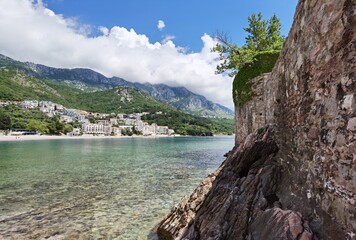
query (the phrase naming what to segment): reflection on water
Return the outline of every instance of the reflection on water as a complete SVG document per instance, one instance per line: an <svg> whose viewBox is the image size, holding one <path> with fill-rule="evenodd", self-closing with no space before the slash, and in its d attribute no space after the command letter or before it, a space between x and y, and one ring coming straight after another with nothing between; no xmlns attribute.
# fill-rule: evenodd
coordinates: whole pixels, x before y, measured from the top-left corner
<svg viewBox="0 0 356 240"><path fill-rule="evenodd" d="M233 137L179 137L173 138L141 139L142 138L34 141L14 142L0 142L0 239L153 239L155 236L148 236L155 224L185 195L191 192L206 175L218 167L224 159L222 155L233 147Z"/></svg>

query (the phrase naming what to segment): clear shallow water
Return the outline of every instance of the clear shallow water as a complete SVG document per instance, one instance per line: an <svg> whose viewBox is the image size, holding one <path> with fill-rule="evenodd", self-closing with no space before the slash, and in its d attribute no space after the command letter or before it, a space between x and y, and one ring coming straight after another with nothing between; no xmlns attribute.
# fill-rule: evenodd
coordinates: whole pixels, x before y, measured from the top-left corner
<svg viewBox="0 0 356 240"><path fill-rule="evenodd" d="M10 142L0 142L0 239L155 239L149 232L181 198L191 192L203 178L216 169L224 159L223 155L233 147L234 137L177 137L175 138L146 138L62 140Z"/></svg>

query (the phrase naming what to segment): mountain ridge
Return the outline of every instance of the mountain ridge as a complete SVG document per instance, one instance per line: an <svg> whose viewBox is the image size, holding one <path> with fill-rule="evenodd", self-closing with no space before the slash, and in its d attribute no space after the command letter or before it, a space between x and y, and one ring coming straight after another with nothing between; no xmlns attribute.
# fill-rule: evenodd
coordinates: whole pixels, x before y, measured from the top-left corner
<svg viewBox="0 0 356 240"><path fill-rule="evenodd" d="M83 110L89 112L111 114L126 114L146 112L145 121L149 123L158 123L162 126L168 126L178 134L189 135L233 134L233 119L212 119L195 116L182 112L176 108L154 98L141 91L132 88L122 87L116 87L112 89L90 92L77 89L60 82L37 78L29 75L18 69L10 67L0 67L0 103L6 104L0 106L0 109L10 110L6 106L14 104L16 105L25 100L50 101L61 105L66 108ZM21 125L16 124L17 128L21 128L26 129L29 119L21 119Z"/></svg>
<svg viewBox="0 0 356 240"><path fill-rule="evenodd" d="M230 109L226 107L208 100L204 96L194 93L182 86L176 87L172 87L162 83L157 84L132 82L116 76L109 78L100 73L88 68L73 68L73 69L49 67L41 64L37 64L30 62L20 62L4 55L0 54L0 66L11 66L17 68L34 77L48 79L54 81L64 82L82 90L88 91L92 91L110 89L117 87L129 87L141 91L158 100L166 103L178 109L190 114L206 117L221 118L233 118L234 112Z"/></svg>

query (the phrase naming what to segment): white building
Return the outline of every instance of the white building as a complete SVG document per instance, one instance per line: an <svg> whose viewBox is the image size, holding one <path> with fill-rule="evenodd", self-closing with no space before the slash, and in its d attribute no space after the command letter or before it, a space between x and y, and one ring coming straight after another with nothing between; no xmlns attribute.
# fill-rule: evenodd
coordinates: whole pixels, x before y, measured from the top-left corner
<svg viewBox="0 0 356 240"><path fill-rule="evenodd" d="M167 135L169 134L169 130L168 126L159 126L158 125L156 134L163 135Z"/></svg>
<svg viewBox="0 0 356 240"><path fill-rule="evenodd" d="M87 134L100 135L110 135L112 131L112 129L111 125L105 125L100 123L96 124L92 124L88 123L90 124L83 124L82 127L83 133Z"/></svg>
<svg viewBox="0 0 356 240"><path fill-rule="evenodd" d="M39 102L35 100L25 100L21 102L20 105L21 108L31 109L36 108L39 106Z"/></svg>
<svg viewBox="0 0 356 240"><path fill-rule="evenodd" d="M124 119L124 124L127 125L135 125L136 119L135 119L128 118Z"/></svg>
<svg viewBox="0 0 356 240"><path fill-rule="evenodd" d="M110 123L113 125L118 125L118 123L117 118L110 118Z"/></svg>
<svg viewBox="0 0 356 240"><path fill-rule="evenodd" d="M135 127L137 131L143 132L143 129L145 125L146 125L148 124L144 122L140 120L135 122Z"/></svg>
<svg viewBox="0 0 356 240"><path fill-rule="evenodd" d="M56 104L50 101L40 101L39 103L40 111L44 113L47 113L47 115L52 116L58 113L57 109L57 105L61 110L61 112L63 111L64 107L62 105Z"/></svg>
<svg viewBox="0 0 356 240"><path fill-rule="evenodd" d="M143 126L142 134L145 136L152 135L156 135L157 131L157 124L153 123L154 124L148 125L148 124Z"/></svg>

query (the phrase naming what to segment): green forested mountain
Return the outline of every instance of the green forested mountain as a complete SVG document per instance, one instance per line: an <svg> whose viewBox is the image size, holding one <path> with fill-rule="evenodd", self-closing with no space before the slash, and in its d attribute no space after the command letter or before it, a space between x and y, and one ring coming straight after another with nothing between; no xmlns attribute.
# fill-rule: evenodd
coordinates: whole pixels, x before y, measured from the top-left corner
<svg viewBox="0 0 356 240"><path fill-rule="evenodd" d="M0 71L0 99L2 100L19 101L27 99L42 100L49 100L63 105L69 108L75 108L95 112L108 113L112 112L127 113L149 111L147 112L166 111L174 111L175 109L144 94L135 90L120 87L118 88L108 90L92 92L87 92L76 89L65 83L59 83L46 80L41 80L30 76L18 70L6 68L2 68Z"/></svg>
<svg viewBox="0 0 356 240"><path fill-rule="evenodd" d="M18 101L26 99L47 100L51 99L52 101L65 104L69 103L65 95L61 95L59 91L49 85L45 82L30 76L26 74L21 71L10 68L0 68L0 99L5 100ZM70 89L75 93L75 90Z"/></svg>
<svg viewBox="0 0 356 240"><path fill-rule="evenodd" d="M71 69L55 68L33 63L17 61L0 54L0 67L9 67L20 70L25 73L36 78L51 80L52 82L61 83L65 83L75 88L88 91L113 89L119 87L125 87L137 90L146 94L157 100L165 103L182 111L193 115L206 117L233 118L233 111L219 104L211 102L203 96L194 93L183 87L173 87L163 84L156 84L132 82L126 80L119 77L113 77L109 78L101 74L90 69L77 68Z"/></svg>
<svg viewBox="0 0 356 240"><path fill-rule="evenodd" d="M72 85L62 82L55 82L48 80L43 80L28 75L22 71L9 67L2 67L0 70L0 100L20 101L25 99L42 100L49 100L63 105L68 108L74 108L84 110L91 112L108 113L113 113L151 112L146 117L146 122L155 122L161 125L166 125L173 129L178 133L195 135L215 133L233 133L233 119L221 119L217 120L194 116L182 112L139 91L130 88L118 87L113 89L91 92L86 92L73 87ZM162 114L156 114L156 112L162 112Z"/></svg>

